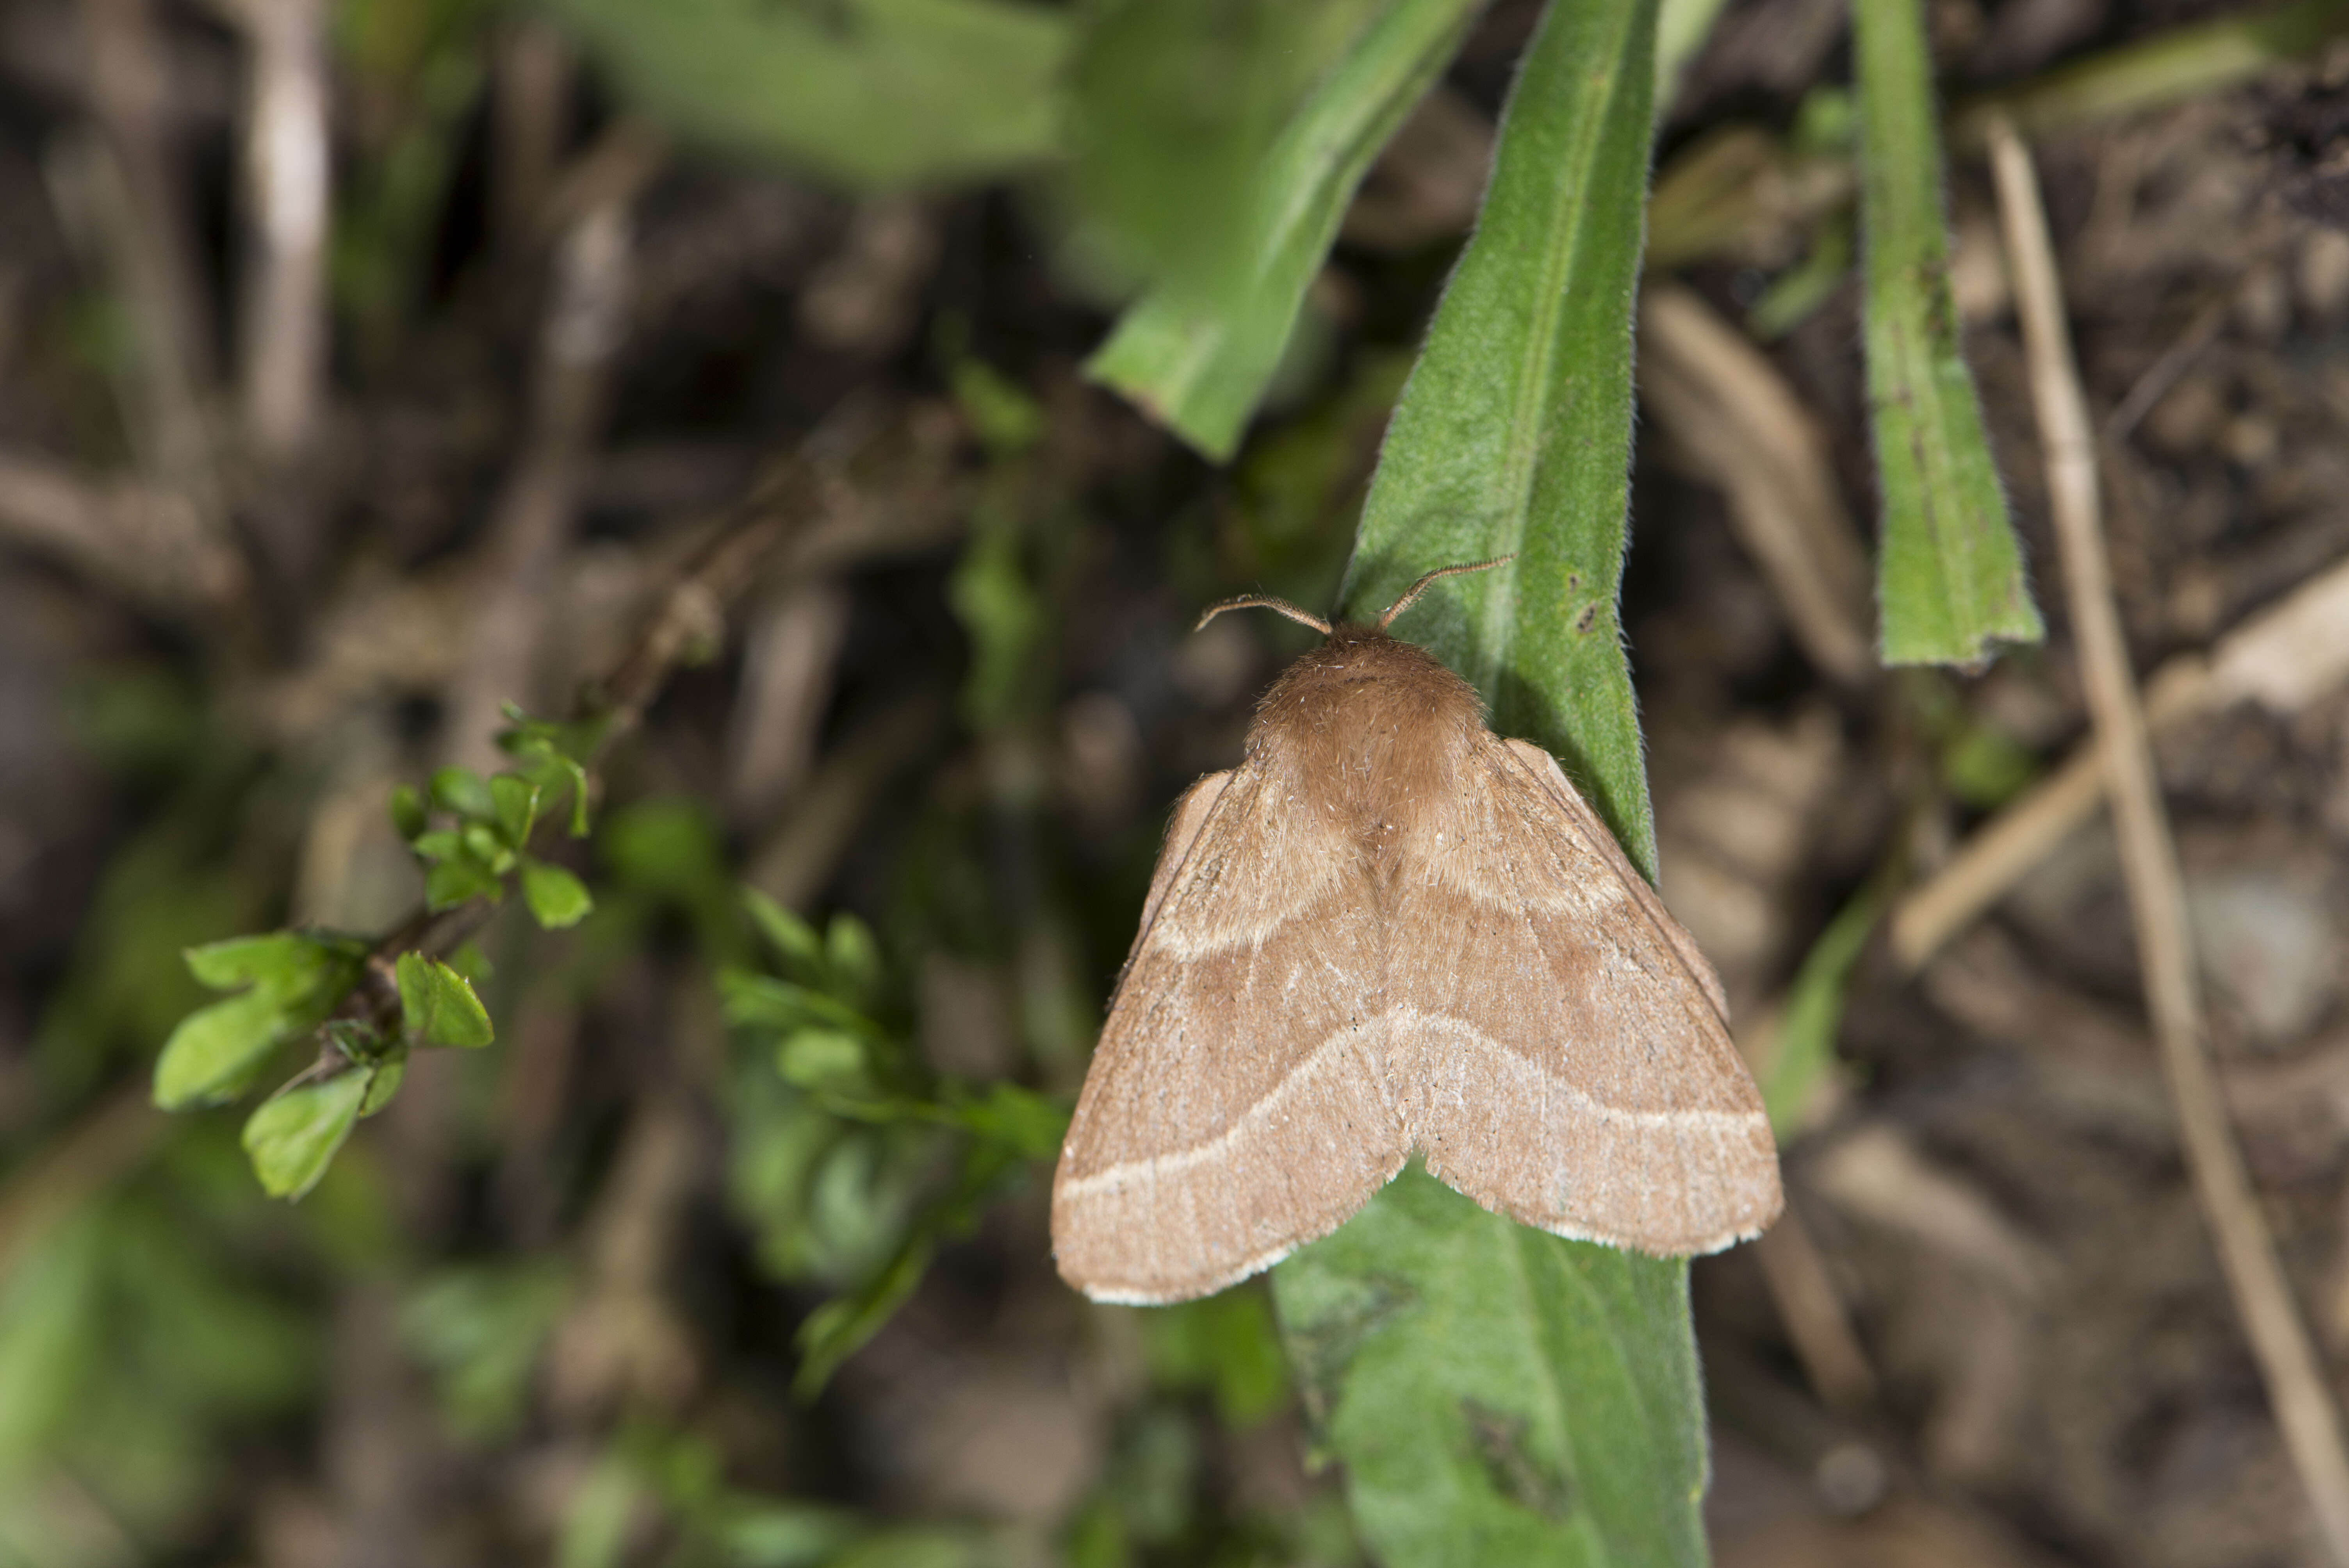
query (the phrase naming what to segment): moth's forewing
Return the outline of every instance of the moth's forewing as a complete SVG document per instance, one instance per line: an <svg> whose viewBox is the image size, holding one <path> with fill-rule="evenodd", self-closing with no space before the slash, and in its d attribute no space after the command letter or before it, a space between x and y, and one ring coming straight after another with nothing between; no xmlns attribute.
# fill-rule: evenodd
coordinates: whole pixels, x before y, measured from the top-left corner
<svg viewBox="0 0 2349 1568"><path fill-rule="evenodd" d="M1363 1005L1362 979L1375 976L1381 948L1377 913L1357 857L1323 820L1291 810L1289 780L1254 760L1215 793L1186 849L1172 832L1149 900L1153 911L1112 1004L1055 1174L1052 1224L1056 1261L1063 1277L1095 1299L1151 1304L1187 1299L1231 1285L1341 1223L1402 1166L1407 1146L1386 1089L1381 1021Z"/></svg>
<svg viewBox="0 0 2349 1568"><path fill-rule="evenodd" d="M1389 1066L1408 1121L1432 1172L1485 1206L1552 1232L1668 1256L1713 1251L1759 1232L1782 1206L1775 1148L1760 1097L1729 1035L1710 967L1599 824L1547 755L1526 744L1487 739L1463 781L1444 834L1411 845L1396 877L1389 974Z"/></svg>

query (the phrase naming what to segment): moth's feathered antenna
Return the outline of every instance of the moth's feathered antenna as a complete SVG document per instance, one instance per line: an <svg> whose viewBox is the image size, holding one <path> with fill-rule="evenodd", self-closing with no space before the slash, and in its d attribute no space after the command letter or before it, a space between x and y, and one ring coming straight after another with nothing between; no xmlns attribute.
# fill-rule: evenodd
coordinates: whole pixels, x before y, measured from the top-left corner
<svg viewBox="0 0 2349 1568"><path fill-rule="evenodd" d="M1416 581L1377 621L1374 629L1382 633L1420 597L1426 588L1438 580L1451 576L1481 572L1507 563L1515 559L1515 552L1476 562L1454 565L1431 571Z"/></svg>
<svg viewBox="0 0 2349 1568"><path fill-rule="evenodd" d="M1280 599L1265 595L1249 594L1235 597L1212 605L1206 609L1195 627L1195 631L1203 627L1225 611L1251 607L1268 608L1290 619L1313 629L1327 636L1331 634L1331 626L1328 622Z"/></svg>

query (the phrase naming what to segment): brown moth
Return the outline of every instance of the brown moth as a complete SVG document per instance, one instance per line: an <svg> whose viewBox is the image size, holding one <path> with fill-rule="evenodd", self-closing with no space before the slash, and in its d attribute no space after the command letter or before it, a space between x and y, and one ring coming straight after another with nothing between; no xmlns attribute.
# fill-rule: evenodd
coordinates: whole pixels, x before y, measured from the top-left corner
<svg viewBox="0 0 2349 1568"><path fill-rule="evenodd" d="M1475 687L1387 629L1436 578L1499 565L1504 559L1429 573L1371 627L1328 624L1280 601L1248 595L1206 612L1260 604L1316 628L1329 640L1291 665L1263 696L1238 768L1203 778L1179 802L1054 1176L1051 1230L1060 1273L1094 1300L1143 1304L1178 1302L1228 1287L1340 1226L1418 1151L1430 1172L1490 1210L1561 1235L1672 1256L1712 1252L1757 1233L1782 1208L1775 1148L1759 1094L1730 1037L1720 983L1695 945L1547 752L1493 734Z"/></svg>

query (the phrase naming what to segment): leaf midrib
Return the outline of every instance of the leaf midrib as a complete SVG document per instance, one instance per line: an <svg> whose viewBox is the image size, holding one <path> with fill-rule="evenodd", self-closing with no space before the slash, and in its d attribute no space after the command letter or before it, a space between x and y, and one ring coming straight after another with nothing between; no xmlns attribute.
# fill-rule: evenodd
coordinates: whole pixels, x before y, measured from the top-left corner
<svg viewBox="0 0 2349 1568"><path fill-rule="evenodd" d="M1595 160L1595 150L1611 119L1608 111L1623 88L1620 71L1609 74L1603 100L1578 119L1572 155L1554 185L1547 232L1563 238L1547 255L1529 351L1521 362L1516 407L1519 410L1508 434L1500 492L1509 549L1522 549L1543 436L1550 411L1551 368L1557 356L1557 324L1565 310L1566 289L1580 253L1589 174ZM1499 573L1485 594L1480 642L1487 651L1478 686L1488 689L1516 648L1516 576ZM1621 57L1621 42L1635 25L1636 8L1627 8L1609 57Z"/></svg>

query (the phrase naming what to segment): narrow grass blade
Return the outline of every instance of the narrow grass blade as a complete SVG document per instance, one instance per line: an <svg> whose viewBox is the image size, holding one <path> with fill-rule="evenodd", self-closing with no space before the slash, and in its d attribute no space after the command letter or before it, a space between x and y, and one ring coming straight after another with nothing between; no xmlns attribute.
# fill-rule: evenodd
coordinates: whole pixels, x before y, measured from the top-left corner
<svg viewBox="0 0 2349 1568"><path fill-rule="evenodd" d="M1440 582L1400 628L1494 695L1501 730L1538 740L1565 760L1643 868L1655 864L1636 712L1616 624L1631 411L1630 336L1654 88L1654 0L1559 0L1529 46L1506 114L1480 226L1454 273L1389 431L1342 602L1354 619L1368 618L1426 569L1517 552L1512 567ZM1414 1169L1389 1186L1344 1228L1278 1266L1273 1283L1286 1342L1321 1437L1347 1468L1350 1501L1367 1545L1390 1568L1473 1563L1698 1564L1706 1559L1697 1505L1705 1481L1703 1413L1689 1318L1686 1264L1565 1240L1494 1216Z"/></svg>
<svg viewBox="0 0 2349 1568"><path fill-rule="evenodd" d="M1951 120L1951 142L1961 149L1984 146L1991 117L2004 112L2023 135L2034 138L2095 122L2157 109L2231 88L2285 64L2309 58L2333 39L2349 32L2349 0L2302 0L2275 10L2189 25L2098 53L1966 105Z"/></svg>
<svg viewBox="0 0 2349 1568"><path fill-rule="evenodd" d="M1617 623L1631 418L1631 325L1650 154L1654 6L1651 0L1583 0L1552 8L1527 51L1506 114L1479 226L1454 272L1390 426L1340 600L1350 619L1371 619L1426 569L1516 552L1511 567L1438 583L1397 628L1480 686L1503 732L1536 740L1559 758L1636 861L1653 875L1654 851L1636 708Z"/></svg>
<svg viewBox="0 0 2349 1568"><path fill-rule="evenodd" d="M1092 376L1121 392L1206 455L1219 461L1229 458L1279 362L1309 283L1323 263L1353 191L1402 119L1448 65L1477 5L1475 0L1396 0L1372 18L1281 130L1259 175L1248 221L1237 230L1245 253L1232 264L1206 270L1223 282L1205 294L1173 287L1154 288L1131 307L1087 367Z"/></svg>
<svg viewBox="0 0 2349 1568"><path fill-rule="evenodd" d="M1759 1082L1774 1130L1782 1143L1801 1130L1804 1119L1835 1068L1835 1045L1850 975L1889 905L1895 885L1881 875L1852 897L1813 944L1791 985L1781 1016L1775 1054Z"/></svg>
<svg viewBox="0 0 2349 1568"><path fill-rule="evenodd" d="M1932 89L1920 0L1855 0L1856 51L1861 104L1863 211L1867 256L1867 357L1882 517L1878 582L1884 663L1976 664L1990 656L1995 641L2037 641L2044 629L2030 594L1969 371L1963 360L1951 283Z"/></svg>

